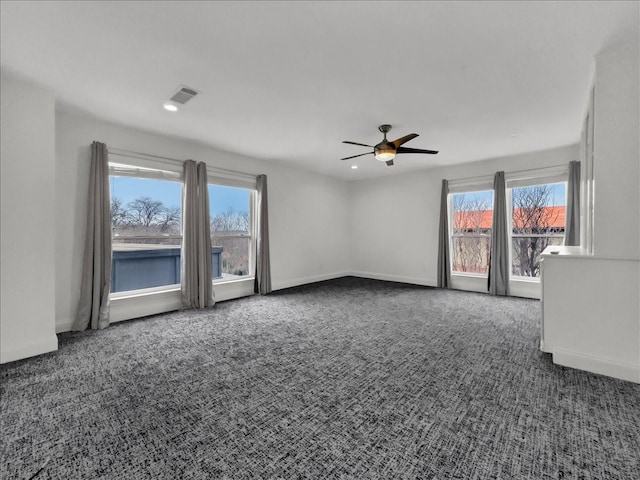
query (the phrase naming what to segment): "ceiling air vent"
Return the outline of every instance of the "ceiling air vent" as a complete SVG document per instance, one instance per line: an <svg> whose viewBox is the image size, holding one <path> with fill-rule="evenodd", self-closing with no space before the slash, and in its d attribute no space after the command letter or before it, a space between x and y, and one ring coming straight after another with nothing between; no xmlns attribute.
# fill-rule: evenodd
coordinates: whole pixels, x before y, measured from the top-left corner
<svg viewBox="0 0 640 480"><path fill-rule="evenodd" d="M180 104L185 104L195 96L199 93L195 90L187 87L182 87L170 97L170 101Z"/></svg>

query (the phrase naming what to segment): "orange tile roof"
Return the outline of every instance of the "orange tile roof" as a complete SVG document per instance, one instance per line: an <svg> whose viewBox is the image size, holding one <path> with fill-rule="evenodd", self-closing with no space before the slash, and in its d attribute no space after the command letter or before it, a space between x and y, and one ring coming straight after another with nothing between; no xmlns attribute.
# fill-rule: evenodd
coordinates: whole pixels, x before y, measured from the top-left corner
<svg viewBox="0 0 640 480"><path fill-rule="evenodd" d="M469 228L488 229L492 228L492 210L482 210L480 211L459 211L455 212L453 228ZM565 206L549 206L547 207L542 207L542 212L538 215L545 219L545 226L549 228L565 228ZM523 217L526 213L520 214L523 209L516 209L514 212L514 226L521 227L523 222Z"/></svg>

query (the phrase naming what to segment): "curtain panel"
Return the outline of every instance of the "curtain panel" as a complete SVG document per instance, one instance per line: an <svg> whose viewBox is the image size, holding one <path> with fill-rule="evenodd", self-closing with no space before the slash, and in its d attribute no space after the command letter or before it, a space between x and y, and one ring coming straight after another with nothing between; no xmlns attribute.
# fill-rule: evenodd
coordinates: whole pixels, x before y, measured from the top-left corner
<svg viewBox="0 0 640 480"><path fill-rule="evenodd" d="M571 161L569 164L569 169L567 189L566 221L565 232L565 245L570 246L580 246L580 190L581 164L577 161Z"/></svg>
<svg viewBox="0 0 640 480"><path fill-rule="evenodd" d="M437 278L437 287L442 288L451 288L451 268L449 244L449 227L448 204L448 197L449 189L447 179L442 179L441 200L439 226L438 249Z"/></svg>
<svg viewBox="0 0 640 480"><path fill-rule="evenodd" d="M91 146L91 160L87 207L87 224L84 251L80 298L78 311L72 327L76 331L82 331L88 328L95 329L103 329L110 325L109 315L110 307L109 300L112 264L111 259L112 246L111 241L111 212L109 186L108 151L106 144L94 141Z"/></svg>
<svg viewBox="0 0 640 480"><path fill-rule="evenodd" d="M208 180L205 162L197 163L192 160L186 160L183 165L183 212L182 231L183 229L181 272L181 296L183 308L205 308L215 305L212 281L212 262L208 190Z"/></svg>
<svg viewBox="0 0 640 480"><path fill-rule="evenodd" d="M257 194L257 211L258 215L256 237L256 266L254 286L254 292L262 295L266 295L272 291L271 283L269 241L268 206L267 181L267 175L258 175L256 184Z"/></svg>
<svg viewBox="0 0 640 480"><path fill-rule="evenodd" d="M505 176L504 171L500 171L495 174L493 187L494 193L493 218L492 228L490 260L488 280L489 294L507 296L509 295L509 241L507 216L506 195Z"/></svg>

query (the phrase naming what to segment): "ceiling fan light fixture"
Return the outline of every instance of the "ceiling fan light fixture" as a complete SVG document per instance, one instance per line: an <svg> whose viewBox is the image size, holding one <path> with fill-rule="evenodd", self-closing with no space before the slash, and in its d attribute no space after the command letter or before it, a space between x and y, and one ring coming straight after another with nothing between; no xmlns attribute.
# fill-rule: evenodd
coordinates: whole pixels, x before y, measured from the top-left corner
<svg viewBox="0 0 640 480"><path fill-rule="evenodd" d="M396 150L388 146L383 146L375 149L375 159L384 162L395 159L396 154Z"/></svg>

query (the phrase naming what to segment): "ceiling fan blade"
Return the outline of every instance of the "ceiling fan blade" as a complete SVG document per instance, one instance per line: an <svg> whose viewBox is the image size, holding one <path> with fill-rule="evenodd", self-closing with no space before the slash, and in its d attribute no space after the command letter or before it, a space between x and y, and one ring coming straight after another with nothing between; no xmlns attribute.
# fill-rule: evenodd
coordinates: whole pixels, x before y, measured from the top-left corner
<svg viewBox="0 0 640 480"><path fill-rule="evenodd" d="M385 162L387 166L392 166L394 165L394 161L392 160L387 161Z"/></svg>
<svg viewBox="0 0 640 480"><path fill-rule="evenodd" d="M340 160L346 160L362 156L370 154L372 154L375 152L369 152L361 154L360 154L348 157L343 158Z"/></svg>
<svg viewBox="0 0 640 480"><path fill-rule="evenodd" d="M349 141L343 141L342 143L355 145L368 147L373 148L373 146L360 143Z"/></svg>
<svg viewBox="0 0 640 480"><path fill-rule="evenodd" d="M401 153L415 153L432 154L436 154L439 152L437 151L429 150L412 148L402 147L398 147L396 151L396 153L400 154Z"/></svg>
<svg viewBox="0 0 640 480"><path fill-rule="evenodd" d="M397 139L391 142L397 148L399 147L405 143L415 138L420 135L413 133Z"/></svg>

